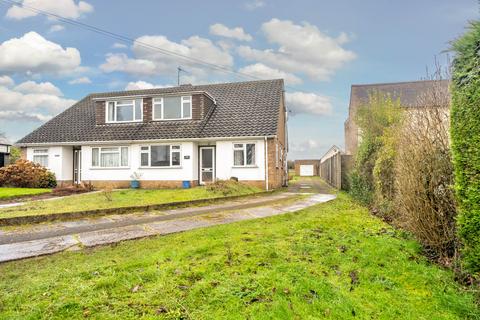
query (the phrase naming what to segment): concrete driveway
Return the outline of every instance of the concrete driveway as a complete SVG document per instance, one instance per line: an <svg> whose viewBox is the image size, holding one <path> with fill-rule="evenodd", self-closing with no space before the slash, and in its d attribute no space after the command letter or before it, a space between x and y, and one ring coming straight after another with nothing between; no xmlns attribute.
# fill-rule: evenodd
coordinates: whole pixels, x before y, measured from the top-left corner
<svg viewBox="0 0 480 320"><path fill-rule="evenodd" d="M335 197L322 181L311 179L303 179L292 184L287 192L280 192L265 196L250 197L215 205L154 212L107 216L94 219L84 219L73 221L34 225L28 226L0 228L0 262L4 262L60 252L66 250L76 250L86 247L90 247L150 236L167 234L204 227L272 216L297 211L316 204L333 200ZM328 191L328 193L319 193L319 191Z"/></svg>
<svg viewBox="0 0 480 320"><path fill-rule="evenodd" d="M318 177L297 177L289 183L288 191L294 193L311 193L330 194L334 194L336 190L331 187L325 182Z"/></svg>

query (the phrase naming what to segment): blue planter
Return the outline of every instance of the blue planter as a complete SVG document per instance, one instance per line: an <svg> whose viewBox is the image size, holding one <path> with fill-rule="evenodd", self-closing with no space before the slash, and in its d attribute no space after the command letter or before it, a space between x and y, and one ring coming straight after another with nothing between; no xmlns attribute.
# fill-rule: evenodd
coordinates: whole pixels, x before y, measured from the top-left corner
<svg viewBox="0 0 480 320"><path fill-rule="evenodd" d="M183 181L182 183L182 187L185 189L187 189L191 187L190 182L191 181Z"/></svg>
<svg viewBox="0 0 480 320"><path fill-rule="evenodd" d="M130 184L130 187L133 189L138 189L140 186L140 182L137 180L132 180Z"/></svg>

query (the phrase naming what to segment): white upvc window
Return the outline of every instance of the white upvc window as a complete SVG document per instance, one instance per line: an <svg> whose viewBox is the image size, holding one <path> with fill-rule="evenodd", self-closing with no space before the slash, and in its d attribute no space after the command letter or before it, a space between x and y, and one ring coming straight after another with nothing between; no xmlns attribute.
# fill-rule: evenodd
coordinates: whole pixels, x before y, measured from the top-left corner
<svg viewBox="0 0 480 320"><path fill-rule="evenodd" d="M181 167L181 145L152 145L150 146L141 146L140 155L141 163L141 167Z"/></svg>
<svg viewBox="0 0 480 320"><path fill-rule="evenodd" d="M171 120L192 119L192 96L167 96L165 97L158 97L153 99L153 120Z"/></svg>
<svg viewBox="0 0 480 320"><path fill-rule="evenodd" d="M234 166L255 166L255 157L255 143L235 143L233 144Z"/></svg>
<svg viewBox="0 0 480 320"><path fill-rule="evenodd" d="M142 99L124 99L126 100L106 101L106 122L110 123L135 122L142 121L143 117L143 103Z"/></svg>
<svg viewBox="0 0 480 320"><path fill-rule="evenodd" d="M44 167L48 167L49 154L48 153L48 148L40 148L38 149L33 149L33 162L38 164Z"/></svg>
<svg viewBox="0 0 480 320"><path fill-rule="evenodd" d="M92 148L92 164L91 162L93 168L127 168L129 164L129 158L128 156L129 152L129 148L125 146L120 147L96 147Z"/></svg>

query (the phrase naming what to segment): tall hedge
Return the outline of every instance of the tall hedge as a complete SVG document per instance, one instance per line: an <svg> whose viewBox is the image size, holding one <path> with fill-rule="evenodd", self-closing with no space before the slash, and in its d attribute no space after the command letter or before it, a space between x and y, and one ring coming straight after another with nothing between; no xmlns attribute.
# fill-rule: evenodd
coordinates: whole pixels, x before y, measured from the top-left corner
<svg viewBox="0 0 480 320"><path fill-rule="evenodd" d="M452 44L455 57L453 61L452 82L451 134L455 175L455 187L459 207L458 228L459 235L463 243L463 254L465 265L470 272L480 273L480 20L471 23L466 33Z"/></svg>

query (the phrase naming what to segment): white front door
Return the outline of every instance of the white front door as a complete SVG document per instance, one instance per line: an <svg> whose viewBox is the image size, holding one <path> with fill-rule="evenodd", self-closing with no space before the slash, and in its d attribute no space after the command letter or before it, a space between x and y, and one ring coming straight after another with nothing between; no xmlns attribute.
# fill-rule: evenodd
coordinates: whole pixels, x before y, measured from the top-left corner
<svg viewBox="0 0 480 320"><path fill-rule="evenodd" d="M314 170L313 165L300 165L300 176L313 176L314 174Z"/></svg>
<svg viewBox="0 0 480 320"><path fill-rule="evenodd" d="M199 173L199 183L202 185L216 181L215 180L215 147L199 147L200 154L199 163L200 172Z"/></svg>
<svg viewBox="0 0 480 320"><path fill-rule="evenodd" d="M73 162L74 162L73 165L74 170L73 175L74 184L80 184L81 182L81 169L82 165L81 160L81 149L74 149Z"/></svg>

